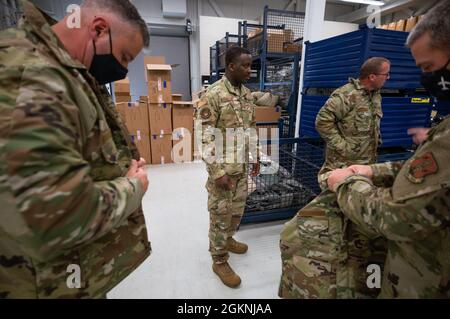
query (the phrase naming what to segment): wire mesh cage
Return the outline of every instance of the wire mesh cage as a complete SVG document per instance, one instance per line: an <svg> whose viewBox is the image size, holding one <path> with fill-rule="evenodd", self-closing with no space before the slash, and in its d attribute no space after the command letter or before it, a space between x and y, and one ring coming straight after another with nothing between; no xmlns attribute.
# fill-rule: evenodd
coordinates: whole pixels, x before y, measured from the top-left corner
<svg viewBox="0 0 450 319"><path fill-rule="evenodd" d="M291 95L294 91L295 87L299 77L298 66L295 65L295 60L287 58L285 59L279 59L267 61L266 66L266 73L264 81L265 90L270 92L275 95L279 97L278 105L282 107L285 111L287 109Z"/></svg>
<svg viewBox="0 0 450 319"><path fill-rule="evenodd" d="M242 25L242 33L244 37L244 46L255 56L265 53L297 53L301 52L305 17L304 13L300 12L289 11L270 9L266 6L264 10L264 19L263 24L250 24L244 21Z"/></svg>
<svg viewBox="0 0 450 319"><path fill-rule="evenodd" d="M257 219L266 220L269 213L276 220L277 213L291 215L304 206L320 193L320 189L317 180L317 174L323 161L323 148L314 145L314 141L309 141L297 139L281 139L278 143L273 140L270 148L272 155L261 160L261 174L256 177L249 177L249 190L243 222L257 221Z"/></svg>
<svg viewBox="0 0 450 319"><path fill-rule="evenodd" d="M216 45L214 45L210 47L210 70L211 72L217 70L217 50Z"/></svg>
<svg viewBox="0 0 450 319"><path fill-rule="evenodd" d="M242 46L242 36L234 34L230 34L227 32L225 37L218 41L217 53L218 57L218 68L222 68L221 69L225 68L225 56L228 49L235 46Z"/></svg>
<svg viewBox="0 0 450 319"><path fill-rule="evenodd" d="M260 54L262 50L263 36L262 31L264 26L260 24L254 24L248 23L245 21L240 25L241 28L240 32L243 36L243 46L249 50L253 57L254 57Z"/></svg>
<svg viewBox="0 0 450 319"><path fill-rule="evenodd" d="M323 139L311 138L282 138L278 140L259 140L263 145L263 154L270 154L261 158L261 174L256 177L249 176L249 193L242 223L247 223L280 219L289 218L313 199L321 192L317 178L318 173L325 159L325 145ZM413 151L396 149L388 152L380 150L378 158L378 162L406 160L412 156Z"/></svg>
<svg viewBox="0 0 450 319"><path fill-rule="evenodd" d="M305 15L301 12L289 11L270 9L266 7L265 11L264 24L271 27L267 29L266 34L267 52L278 52L293 53L300 52L302 47L301 46L304 30Z"/></svg>
<svg viewBox="0 0 450 319"><path fill-rule="evenodd" d="M6 28L17 26L18 22L22 15L22 12L19 1L15 0L4 0L0 1L0 30L1 30L8 29Z"/></svg>

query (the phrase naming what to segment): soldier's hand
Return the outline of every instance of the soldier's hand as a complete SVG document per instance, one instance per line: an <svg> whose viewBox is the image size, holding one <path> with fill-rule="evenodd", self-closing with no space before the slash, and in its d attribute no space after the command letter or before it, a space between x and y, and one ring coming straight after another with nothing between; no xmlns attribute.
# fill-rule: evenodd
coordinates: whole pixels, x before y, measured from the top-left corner
<svg viewBox="0 0 450 319"><path fill-rule="evenodd" d="M412 137L414 144L418 145L425 141L428 136L428 131L429 133L430 128L411 128L409 129L408 129L407 133Z"/></svg>
<svg viewBox="0 0 450 319"><path fill-rule="evenodd" d="M334 186L338 183L346 179L347 177L355 174L353 171L348 168L344 168L346 169L337 169L331 172L327 180L328 188L329 190L334 191L335 191Z"/></svg>
<svg viewBox="0 0 450 319"><path fill-rule="evenodd" d="M363 175L369 177L367 178L372 178L373 176L373 172L371 167L367 165L352 165L347 168L350 169L355 174Z"/></svg>
<svg viewBox="0 0 450 319"><path fill-rule="evenodd" d="M251 170L251 175L252 177L256 177L260 172L260 162L258 161L257 163L253 164L252 171Z"/></svg>
<svg viewBox="0 0 450 319"><path fill-rule="evenodd" d="M146 161L145 159L141 157L138 163L138 167L140 168L146 165Z"/></svg>
<svg viewBox="0 0 450 319"><path fill-rule="evenodd" d="M234 187L233 182L229 176L227 175L222 176L222 177L215 180L215 183L217 187L225 190L230 190Z"/></svg>
<svg viewBox="0 0 450 319"><path fill-rule="evenodd" d="M142 167L139 167L139 165L137 161L133 159L129 170L126 176L132 178L136 178L140 181L145 193L147 191L149 183L147 173Z"/></svg>

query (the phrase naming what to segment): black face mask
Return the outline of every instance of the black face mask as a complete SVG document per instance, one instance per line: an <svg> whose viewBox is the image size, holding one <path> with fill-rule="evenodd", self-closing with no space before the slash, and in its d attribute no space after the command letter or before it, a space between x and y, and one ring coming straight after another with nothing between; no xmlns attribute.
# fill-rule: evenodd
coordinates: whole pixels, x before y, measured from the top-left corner
<svg viewBox="0 0 450 319"><path fill-rule="evenodd" d="M421 83L428 92L434 96L439 100L450 100L450 70L447 70L447 67L450 62L450 58L445 66L437 71L429 72L423 72L421 76Z"/></svg>
<svg viewBox="0 0 450 319"><path fill-rule="evenodd" d="M94 51L94 55L92 63L89 71L96 79L100 85L117 81L125 78L128 72L128 69L121 65L119 61L115 57L112 53L112 44L111 33L109 33L110 44L111 52L110 54L96 55L96 48L95 43L93 40Z"/></svg>

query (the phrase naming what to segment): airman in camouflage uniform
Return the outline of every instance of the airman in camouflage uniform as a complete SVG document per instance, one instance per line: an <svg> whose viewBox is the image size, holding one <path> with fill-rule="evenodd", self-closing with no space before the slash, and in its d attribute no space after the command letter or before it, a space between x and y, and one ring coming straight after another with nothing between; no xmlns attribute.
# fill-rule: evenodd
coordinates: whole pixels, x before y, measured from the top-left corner
<svg viewBox="0 0 450 319"><path fill-rule="evenodd" d="M286 224L281 235L280 245L283 270L279 290L280 297L287 298L375 298L378 294L380 289L369 289L366 284L367 265L376 263L382 267L386 256L385 239L369 235L356 227L341 213L334 194L327 190L326 179L332 169L360 163L368 164L375 163L380 140L381 98L379 91L387 77L381 78L375 73L389 73L389 62L385 59L370 59L362 66L360 79L350 79L350 83L334 91L316 117L316 129L326 142L326 160L319 174L319 184L323 191L318 197L305 207L301 209L291 222ZM375 71L381 68L386 70Z"/></svg>
<svg viewBox="0 0 450 319"><path fill-rule="evenodd" d="M381 285L381 298L450 298L450 157L450 118L448 118L429 131L425 140L421 143L413 156L405 162L387 163L368 166L353 166L343 170L336 170L330 174L328 182L330 188L336 191L338 202L343 213L362 230L373 235L381 235L388 240L388 253ZM439 99L450 99L450 92L443 82L450 81L449 51L450 45L450 22L448 18L450 11L450 2L442 1L423 18L410 33L407 43L410 47L417 64L426 72L422 76L422 84Z"/></svg>
<svg viewBox="0 0 450 319"><path fill-rule="evenodd" d="M210 250L213 261L213 268L225 284L233 288L241 284L238 275L229 275L234 273L228 264L229 251L236 253L246 253L247 245L235 241L233 237L239 226L244 211L247 195L247 188L249 156L258 156L257 138L256 133L255 113L253 99L250 90L243 85L237 87L231 83L227 76L224 77L209 87L199 103L196 116L197 120L201 122L203 134L202 138L203 158L206 163L209 177L206 186L209 195L208 200L208 209L210 213L210 227L209 234ZM217 181L227 175L230 180L230 187L224 188L217 185ZM244 138L249 140L245 143L236 143L234 135L228 133L235 128L237 139ZM245 49L239 48L236 53L239 60L239 55L250 56ZM219 139L215 132L220 132L223 137L223 141ZM221 272L221 268L217 269L218 265L228 268ZM227 154L234 156L231 160L227 159ZM249 154L254 146L253 155ZM248 130L253 129L254 135Z"/></svg>
<svg viewBox="0 0 450 319"><path fill-rule="evenodd" d="M372 164L376 162L378 146L381 144L380 123L382 115L381 102L381 97L379 90L373 91L369 91L362 85L360 80L351 78L347 84L333 92L330 97L317 115L316 120L316 130L326 142L326 150L325 161L319 173L318 179L322 190L327 189L326 181L327 177L326 173L338 168L346 167L353 164Z"/></svg>
<svg viewBox="0 0 450 319"><path fill-rule="evenodd" d="M54 22L25 0L22 4L24 16L17 29L9 29L0 33L0 286L0 298L101 298L145 260L151 252L141 202L145 189L139 179L126 177L132 159L140 160L139 154L129 138L127 130L115 111L111 98L105 88L99 85L82 64L70 56L50 26ZM81 288L69 288L70 275L77 273L72 266L79 267Z"/></svg>

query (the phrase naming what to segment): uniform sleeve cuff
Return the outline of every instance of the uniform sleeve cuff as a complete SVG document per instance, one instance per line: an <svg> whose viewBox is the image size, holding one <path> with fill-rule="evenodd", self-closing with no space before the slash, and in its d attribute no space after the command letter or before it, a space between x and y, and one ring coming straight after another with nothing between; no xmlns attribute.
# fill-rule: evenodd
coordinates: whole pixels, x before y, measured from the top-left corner
<svg viewBox="0 0 450 319"><path fill-rule="evenodd" d="M136 206L137 208L141 205L142 199L145 193L143 186L139 179L132 177L127 177L134 190L134 194L133 199L136 199Z"/></svg>
<svg viewBox="0 0 450 319"><path fill-rule="evenodd" d="M333 186L333 192L337 192L339 188L340 187L347 184L358 181L361 181L366 182L371 185L373 184L371 180L367 177L363 175L353 175L349 176L342 181L337 183Z"/></svg>

